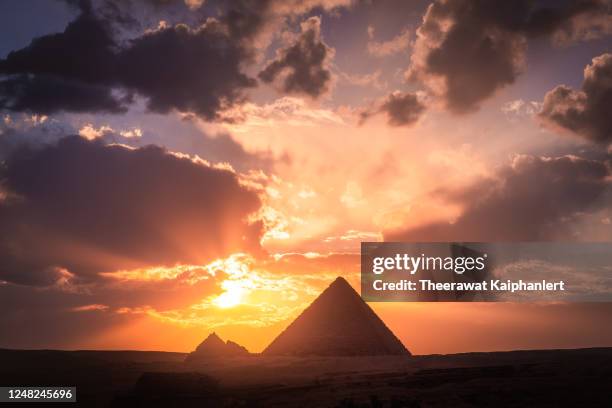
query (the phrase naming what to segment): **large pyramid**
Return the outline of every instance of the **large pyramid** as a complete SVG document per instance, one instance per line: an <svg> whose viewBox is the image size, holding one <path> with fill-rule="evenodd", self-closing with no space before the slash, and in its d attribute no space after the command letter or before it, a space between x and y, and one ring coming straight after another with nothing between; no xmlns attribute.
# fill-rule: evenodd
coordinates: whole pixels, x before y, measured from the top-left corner
<svg viewBox="0 0 612 408"><path fill-rule="evenodd" d="M264 355L330 356L402 355L410 355L410 353L399 340L350 285L345 279L339 277L306 309L263 351Z"/></svg>

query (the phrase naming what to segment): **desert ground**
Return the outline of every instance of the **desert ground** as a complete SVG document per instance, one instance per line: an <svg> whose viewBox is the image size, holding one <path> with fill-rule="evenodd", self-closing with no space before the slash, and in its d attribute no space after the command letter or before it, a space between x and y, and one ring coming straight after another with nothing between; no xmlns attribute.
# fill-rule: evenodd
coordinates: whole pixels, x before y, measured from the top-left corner
<svg viewBox="0 0 612 408"><path fill-rule="evenodd" d="M76 386L78 406L154 407L161 406L184 407L200 406L213 407L434 407L507 406L511 407L608 406L612 403L612 347L591 349L524 351L438 355L374 357L292 357L255 355L230 358L212 358L190 363L184 363L185 353L133 351L96 351L0 350L0 385Z"/></svg>

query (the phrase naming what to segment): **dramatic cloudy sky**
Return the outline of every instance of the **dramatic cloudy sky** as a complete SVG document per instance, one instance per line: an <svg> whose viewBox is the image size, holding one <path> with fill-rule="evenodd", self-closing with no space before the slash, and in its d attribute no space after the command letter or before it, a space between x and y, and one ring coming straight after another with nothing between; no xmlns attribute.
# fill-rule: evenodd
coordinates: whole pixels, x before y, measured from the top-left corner
<svg viewBox="0 0 612 408"><path fill-rule="evenodd" d="M608 0L494 2L474 0L420 1L282 0L4 0L0 10L0 347L191 350L211 329L258 352L338 274L358 287L360 241L612 241L612 3ZM611 345L610 304L538 304L372 304L377 312L414 353Z"/></svg>

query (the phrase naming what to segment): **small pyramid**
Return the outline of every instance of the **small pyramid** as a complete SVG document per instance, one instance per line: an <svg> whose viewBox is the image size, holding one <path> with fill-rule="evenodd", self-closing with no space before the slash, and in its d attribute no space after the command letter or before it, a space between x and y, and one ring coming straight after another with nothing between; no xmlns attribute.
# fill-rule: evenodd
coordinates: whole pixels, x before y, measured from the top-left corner
<svg viewBox="0 0 612 408"><path fill-rule="evenodd" d="M202 355L213 355L224 354L226 345L221 339L214 331L196 348L195 353Z"/></svg>
<svg viewBox="0 0 612 408"><path fill-rule="evenodd" d="M328 356L360 356L383 355L411 355L401 342L367 304L362 299L345 279L339 277L307 308L263 351L264 355Z"/></svg>
<svg viewBox="0 0 612 408"><path fill-rule="evenodd" d="M244 347L230 340L227 340L226 345L226 350L230 353L234 355L246 355L250 354L248 350Z"/></svg>
<svg viewBox="0 0 612 408"><path fill-rule="evenodd" d="M195 350L187 356L186 361L188 362L197 360L203 358L230 357L245 355L249 355L250 354L247 349L234 342L229 340L225 343L214 331L203 341L199 344Z"/></svg>

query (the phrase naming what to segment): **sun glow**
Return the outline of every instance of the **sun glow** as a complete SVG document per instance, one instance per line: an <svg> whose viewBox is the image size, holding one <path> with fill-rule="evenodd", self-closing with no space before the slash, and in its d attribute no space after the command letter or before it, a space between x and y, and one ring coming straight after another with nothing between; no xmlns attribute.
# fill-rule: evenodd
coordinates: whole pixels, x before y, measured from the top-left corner
<svg viewBox="0 0 612 408"><path fill-rule="evenodd" d="M346 276L354 269L357 255L350 259L343 256L328 264L325 256L317 253L299 253L276 254L268 258L257 259L247 253L234 253L227 257L217 259L205 265L178 265L171 267L163 266L131 270L125 270L104 274L106 278L118 280L124 288L126 283L133 282L137 284L165 282L179 288L185 288L209 281L193 292L194 300L176 307L162 308L155 305L147 305L135 307L122 307L87 305L74 311L114 312L123 315L131 314L148 317L185 328L204 327L208 329L235 327L254 327L266 329L295 316L331 281L340 274ZM206 292L199 297L197 293L200 288ZM316 262L317 266L309 266L309 262Z"/></svg>
<svg viewBox="0 0 612 408"><path fill-rule="evenodd" d="M224 281L222 285L224 292L212 300L212 303L216 306L223 309L234 307L240 304L246 292L245 288L242 287L238 284L241 282L229 281Z"/></svg>
<svg viewBox="0 0 612 408"><path fill-rule="evenodd" d="M249 264L250 258L245 258L245 254L235 254L227 258L218 260L208 265L207 268L212 275L215 275L217 271L222 271L229 276L221 282L222 293L214 297L210 300L212 304L220 308L225 309L231 308L239 305L244 302L244 298L252 291L255 285L249 276Z"/></svg>

